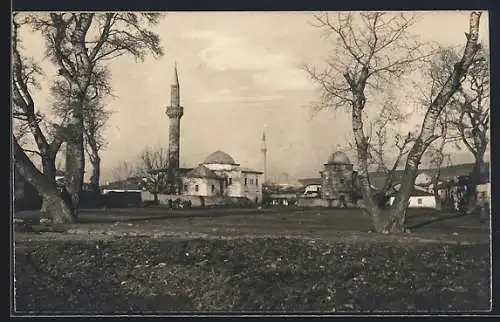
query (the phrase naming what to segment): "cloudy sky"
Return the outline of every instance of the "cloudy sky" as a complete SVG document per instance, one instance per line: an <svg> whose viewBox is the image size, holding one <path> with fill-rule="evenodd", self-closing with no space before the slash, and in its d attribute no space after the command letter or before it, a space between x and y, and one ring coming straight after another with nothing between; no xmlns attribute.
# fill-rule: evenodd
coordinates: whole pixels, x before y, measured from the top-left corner
<svg viewBox="0 0 500 322"><path fill-rule="evenodd" d="M102 154L103 181L107 181L111 169L122 160L132 161L147 146L168 146L168 120L165 110L170 101L170 85L172 78L174 61L177 61L181 93L181 100L185 113L181 121L181 166L195 166L211 152L220 149L232 155L236 161L247 167L262 168L262 158L259 150L262 131L266 130L268 142L268 166L271 177L285 171L296 177L315 176L337 145L344 145L351 130L348 114L326 110L313 116L310 107L312 102L318 98L317 90L300 67L303 63L318 64L332 47L311 24L313 12L223 12L186 12L181 13L168 13L154 29L160 36L166 54L159 59L149 58L143 63L137 63L131 58L120 58L110 63L115 98L108 100L108 108L114 112L105 133L109 144ZM450 11L421 13L421 19L414 30L423 40L439 42L443 45L464 45L470 12ZM43 60L43 43L38 33L24 32L24 54ZM42 61L46 73L44 87L34 95L42 108L51 104L47 90L53 70L49 62ZM488 15L483 13L480 32L481 41L488 42Z"/></svg>

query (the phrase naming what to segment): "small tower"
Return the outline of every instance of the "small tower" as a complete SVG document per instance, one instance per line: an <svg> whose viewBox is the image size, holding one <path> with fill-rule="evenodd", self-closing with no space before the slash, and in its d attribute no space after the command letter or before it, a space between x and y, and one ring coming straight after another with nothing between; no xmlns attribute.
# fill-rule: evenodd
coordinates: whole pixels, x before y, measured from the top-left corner
<svg viewBox="0 0 500 322"><path fill-rule="evenodd" d="M262 142L261 151L263 155L263 183L265 183L267 178L267 153L266 136L265 131L263 131L262 138Z"/></svg>
<svg viewBox="0 0 500 322"><path fill-rule="evenodd" d="M176 62L174 68L173 82L171 85L171 104L166 109L166 113L169 118L169 146L168 151L169 157L168 171L169 193L179 193L179 168L180 160L179 162L180 148L180 120L183 115L183 108L180 104L180 92L177 68Z"/></svg>

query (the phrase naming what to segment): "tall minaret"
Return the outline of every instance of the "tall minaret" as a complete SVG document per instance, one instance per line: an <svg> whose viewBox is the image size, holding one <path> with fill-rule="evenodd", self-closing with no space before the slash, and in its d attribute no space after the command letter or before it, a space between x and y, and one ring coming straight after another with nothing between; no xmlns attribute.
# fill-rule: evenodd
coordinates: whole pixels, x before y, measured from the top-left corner
<svg viewBox="0 0 500 322"><path fill-rule="evenodd" d="M266 136L265 131L263 131L262 138L262 142L261 151L263 155L263 172L264 170L263 179L263 183L265 183L267 178L267 153Z"/></svg>
<svg viewBox="0 0 500 322"><path fill-rule="evenodd" d="M178 173L179 165L180 129L180 120L183 115L183 108L180 104L180 92L177 68L176 62L174 68L173 82L171 85L171 104L166 108L166 113L170 120L169 123L169 146L168 150L169 156L168 182L170 183L170 193L178 193L179 191Z"/></svg>

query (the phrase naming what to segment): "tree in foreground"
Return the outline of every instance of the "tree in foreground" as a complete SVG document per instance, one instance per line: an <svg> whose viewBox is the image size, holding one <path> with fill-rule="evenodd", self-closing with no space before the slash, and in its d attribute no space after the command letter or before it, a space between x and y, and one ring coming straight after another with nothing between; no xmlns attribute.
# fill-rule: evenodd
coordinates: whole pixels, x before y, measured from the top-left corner
<svg viewBox="0 0 500 322"><path fill-rule="evenodd" d="M101 157L101 152L107 143L103 133L105 129L111 113L106 107L104 102L106 97L111 95L111 88L108 81L109 76L105 73L95 72L92 78L92 82L98 90L93 97L85 99L83 113L84 141L85 151L89 159L91 167L90 187L94 191L100 191ZM71 92L65 81L56 81L51 88L52 95L54 99L53 109L56 114L63 118L67 119L71 112L71 107L68 95Z"/></svg>
<svg viewBox="0 0 500 322"><path fill-rule="evenodd" d="M481 50L477 58L472 64L466 78L460 87L458 95L454 96L450 104L451 116L451 125L459 134L460 139L467 149L474 156L474 166L471 174L467 191L467 213L472 213L476 211L477 201L476 187L481 181L486 169L485 168L484 156L489 143L489 130L490 108L489 93L490 89L489 84L489 60L487 55L484 50Z"/></svg>
<svg viewBox="0 0 500 322"><path fill-rule="evenodd" d="M70 90L67 94L70 113L68 120L69 131L70 135L66 138L66 172L65 183L74 207L78 208L83 182L85 159L84 137L85 127L85 110L87 101L98 96L99 86L93 81L93 77L98 74L107 74L106 62L122 55L129 55L142 61L149 52L157 56L163 54L158 35L146 28L155 25L159 22L160 14L151 13L56 13L30 15L27 19L35 29L41 30L46 42L47 54L58 69L58 81L66 82L65 87Z"/></svg>
<svg viewBox="0 0 500 322"><path fill-rule="evenodd" d="M22 177L34 187L42 197L42 216L50 219L55 223L64 223L73 222L75 218L75 212L68 199L64 198L57 188L55 180L56 172L56 156L64 140L65 129L64 124L52 124L53 138L49 139L47 133L42 130L43 116L39 113L31 93L31 86L36 85L36 75L42 72L37 65L20 54L18 33L21 23L17 15L13 14L12 43L13 68L12 79L12 101L13 121L16 125L17 133L12 135L14 151L14 165ZM26 153L26 149L21 146L20 141L30 132L36 144L37 150L32 150L41 158L42 172L40 172Z"/></svg>
<svg viewBox="0 0 500 322"><path fill-rule="evenodd" d="M416 16L377 12L364 12L362 13L338 13L334 19L327 13L316 17L317 26L336 39L336 47L330 58L326 60L327 68L321 71L311 67L306 68L311 77L318 85L321 91L321 104L326 107L349 108L359 164L359 183L366 211L372 216L374 228L380 232L403 232L410 195L413 189L422 155L430 144L437 138L434 133L439 116L453 94L457 92L479 48L478 41L480 13L476 12L471 13L469 31L466 35L467 41L462 57L454 66L446 81L426 108L426 113L419 132L408 154L401 186L391 207L387 210L381 209L374 197L369 178L369 146L363 123L363 113L369 99L374 97L376 92L382 92L413 70L425 58L429 57L431 53L424 51L425 46L408 32L416 21Z"/></svg>

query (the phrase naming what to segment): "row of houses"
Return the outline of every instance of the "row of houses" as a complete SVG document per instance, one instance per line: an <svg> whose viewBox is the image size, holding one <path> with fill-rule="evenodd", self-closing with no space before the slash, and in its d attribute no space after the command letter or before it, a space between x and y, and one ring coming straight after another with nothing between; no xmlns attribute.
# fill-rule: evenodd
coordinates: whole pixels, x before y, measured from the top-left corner
<svg viewBox="0 0 500 322"><path fill-rule="evenodd" d="M250 203L266 206L309 206L332 207L358 206L361 197L354 185L348 185L349 189L341 188L337 199L327 199L324 192L325 183L333 185L324 178L307 178L299 180L300 186L262 183L262 172L241 168L229 155L218 152L206 159L204 163L193 169L184 169L184 190L181 195L191 204L203 206L207 200L224 197L221 192L225 192L225 197L248 199ZM460 201L467 195L467 184L474 165L469 163L444 167L440 169L440 179L436 188L433 182L437 169L420 169L409 202L410 207L436 208L439 202L444 202L446 207L460 208ZM140 205L143 201L151 199L152 195L146 192L143 183L144 178L132 177L126 180L111 183L102 187L102 192L110 206L123 206ZM16 208L27 209L40 209L41 199L35 189L25 181L15 171L14 201ZM486 163L477 190L480 199L490 199L490 163ZM393 175L392 186L387 196L388 205L392 203L400 185L404 171L396 170ZM385 172L371 172L370 181L375 192L384 186L387 176ZM342 175L336 184L345 184L347 177L356 180L355 173L347 167L348 173ZM84 193L88 190L84 188L83 201L95 206L96 196ZM58 170L56 180L59 185L63 185L64 173ZM178 197L166 196L163 199L165 203L172 202ZM434 189L438 189L439 201L434 198ZM338 161L338 153L335 157L328 161ZM328 176L339 179L334 172ZM337 166L336 171L346 170ZM210 179L216 179L217 187ZM330 197L334 190L330 188ZM209 168L217 169L217 172ZM226 188L231 185L231 189Z"/></svg>
<svg viewBox="0 0 500 322"><path fill-rule="evenodd" d="M420 169L415 182L409 201L409 208L438 208L446 207L459 209L461 200L466 199L468 184L474 165L473 163L446 166L441 168L437 187L434 186L434 179L437 173L437 169ZM325 184L329 184L324 177L299 179L300 186L288 191L280 191L276 189L268 194L269 204L274 205L291 205L348 206L346 200L350 201L350 206L357 206L361 198L359 190L348 186L351 190L343 188L338 191L336 203L328 201L325 197L324 190ZM490 179L490 164L486 162L477 188L478 199L489 200L491 196ZM392 204L399 189L404 170L396 170L393 174L389 191L385 198L388 204ZM371 185L374 192L381 191L386 183L387 173L383 172L371 172L369 176ZM335 177L338 179L337 186L345 183L345 175ZM347 179L351 176L354 184L356 180L356 173L347 173ZM434 193L435 188L440 200L436 200ZM344 193L344 199L344 204L340 203Z"/></svg>

